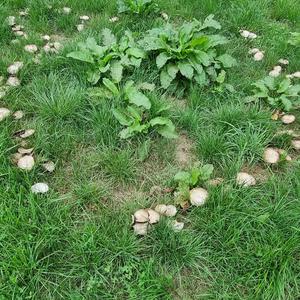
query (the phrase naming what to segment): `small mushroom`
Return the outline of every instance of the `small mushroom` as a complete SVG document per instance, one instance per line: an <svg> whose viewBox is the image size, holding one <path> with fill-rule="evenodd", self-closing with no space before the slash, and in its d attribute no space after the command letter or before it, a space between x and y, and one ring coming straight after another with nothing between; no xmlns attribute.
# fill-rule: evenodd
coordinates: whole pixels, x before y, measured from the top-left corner
<svg viewBox="0 0 300 300"><path fill-rule="evenodd" d="M47 193L49 190L49 188L48 184L44 183L37 183L31 186L31 192L35 194L43 193Z"/></svg>
<svg viewBox="0 0 300 300"><path fill-rule="evenodd" d="M23 131L25 132L21 131L23 132L19 135L21 138L27 138L34 134L35 132L35 130L33 129L29 129L27 130Z"/></svg>
<svg viewBox="0 0 300 300"><path fill-rule="evenodd" d="M283 65L288 65L289 63L290 62L286 59L281 59L277 62Z"/></svg>
<svg viewBox="0 0 300 300"><path fill-rule="evenodd" d="M47 162L42 165L44 169L50 173L51 173L55 170L55 166L54 162L50 161Z"/></svg>
<svg viewBox="0 0 300 300"><path fill-rule="evenodd" d="M176 215L177 211L176 207L173 205L167 205L166 208L166 210L164 214L165 216L172 217Z"/></svg>
<svg viewBox="0 0 300 300"><path fill-rule="evenodd" d="M169 17L167 13L163 12L162 11L161 15L164 20L167 21L169 20Z"/></svg>
<svg viewBox="0 0 300 300"><path fill-rule="evenodd" d="M38 51L38 47L36 45L32 44L28 45L27 44L24 48L24 50L30 53L36 53Z"/></svg>
<svg viewBox="0 0 300 300"><path fill-rule="evenodd" d="M80 24L76 25L78 31L80 32L84 30L84 24Z"/></svg>
<svg viewBox="0 0 300 300"><path fill-rule="evenodd" d="M16 24L16 20L15 16L8 16L7 21L9 26L14 26Z"/></svg>
<svg viewBox="0 0 300 300"><path fill-rule="evenodd" d="M144 209L141 209L137 210L134 214L134 216L135 222L140 223L148 222L149 220L149 218L148 211Z"/></svg>
<svg viewBox="0 0 300 300"><path fill-rule="evenodd" d="M190 200L191 204L196 206L200 206L204 205L208 197L208 193L205 189L201 188L195 188L190 191Z"/></svg>
<svg viewBox="0 0 300 300"><path fill-rule="evenodd" d="M50 41L51 37L48 35L43 35L42 38L44 41Z"/></svg>
<svg viewBox="0 0 300 300"><path fill-rule="evenodd" d="M160 214L154 210L152 209L147 209L148 216L149 222L150 224L154 224L159 222L160 216Z"/></svg>
<svg viewBox="0 0 300 300"><path fill-rule="evenodd" d="M29 171L33 169L34 165L34 160L33 156L29 155L26 155L24 156L19 159L17 164L19 168L25 170Z"/></svg>
<svg viewBox="0 0 300 300"><path fill-rule="evenodd" d="M80 20L85 21L87 21L91 18L89 16L83 15L85 16L80 16Z"/></svg>
<svg viewBox="0 0 300 300"><path fill-rule="evenodd" d="M253 55L261 51L257 48L253 48L251 49L247 52L251 55Z"/></svg>
<svg viewBox="0 0 300 300"><path fill-rule="evenodd" d="M280 159L280 155L278 151L276 149L269 147L270 148L266 148L264 152L263 158L265 162L270 164L274 164L278 163Z"/></svg>
<svg viewBox="0 0 300 300"><path fill-rule="evenodd" d="M133 226L134 232L136 235L140 235L143 236L147 234L148 228L148 224L147 222L145 223L135 223Z"/></svg>
<svg viewBox="0 0 300 300"><path fill-rule="evenodd" d="M300 78L300 71L298 71L292 74L294 78Z"/></svg>
<svg viewBox="0 0 300 300"><path fill-rule="evenodd" d="M164 215L167 209L167 205L163 204L160 204L155 207L155 211L162 215Z"/></svg>
<svg viewBox="0 0 300 300"><path fill-rule="evenodd" d="M118 22L119 20L120 19L116 16L109 18L109 21L112 23Z"/></svg>
<svg viewBox="0 0 300 300"><path fill-rule="evenodd" d="M181 231L184 227L184 223L183 222L179 222L176 220L174 220L171 224L174 231L177 232Z"/></svg>
<svg viewBox="0 0 300 300"><path fill-rule="evenodd" d="M71 12L71 8L67 7L63 7L63 13L66 14L70 14Z"/></svg>
<svg viewBox="0 0 300 300"><path fill-rule="evenodd" d="M292 146L295 150L300 150L300 140L292 140L291 142Z"/></svg>
<svg viewBox="0 0 300 300"><path fill-rule="evenodd" d="M10 111L9 109L5 108L0 108L0 121L2 121L9 116L11 112Z"/></svg>
<svg viewBox="0 0 300 300"><path fill-rule="evenodd" d="M24 65L23 62L19 61L18 61L14 63L7 68L7 72L11 75L16 75L23 66Z"/></svg>
<svg viewBox="0 0 300 300"><path fill-rule="evenodd" d="M9 86L15 87L20 86L21 82L20 81L17 77L13 76L10 76L7 81L6 84Z"/></svg>
<svg viewBox="0 0 300 300"><path fill-rule="evenodd" d="M21 30L17 30L19 31L15 31L14 34L17 36L25 36L25 33Z"/></svg>
<svg viewBox="0 0 300 300"><path fill-rule="evenodd" d="M246 187L253 186L257 183L256 182L255 178L251 175L245 172L240 172L237 174L236 181L238 185Z"/></svg>
<svg viewBox="0 0 300 300"><path fill-rule="evenodd" d="M254 56L254 60L256 61L260 61L263 60L264 56L264 53L261 51L257 52Z"/></svg>
<svg viewBox="0 0 300 300"><path fill-rule="evenodd" d="M20 110L19 110L15 112L14 112L13 116L15 120L19 120L19 119L23 118L24 114L24 112Z"/></svg>
<svg viewBox="0 0 300 300"><path fill-rule="evenodd" d="M13 163L17 164L20 159L20 157L21 159L23 155L21 153L17 152L17 153L12 154L11 158Z"/></svg>
<svg viewBox="0 0 300 300"><path fill-rule="evenodd" d="M287 115L282 116L281 120L283 124L287 125L293 123L296 119L297 118L293 115L285 114Z"/></svg>
<svg viewBox="0 0 300 300"><path fill-rule="evenodd" d="M19 148L18 149L18 153L23 154L21 155L26 154L31 154L32 153L34 148L30 148L28 149L21 147Z"/></svg>

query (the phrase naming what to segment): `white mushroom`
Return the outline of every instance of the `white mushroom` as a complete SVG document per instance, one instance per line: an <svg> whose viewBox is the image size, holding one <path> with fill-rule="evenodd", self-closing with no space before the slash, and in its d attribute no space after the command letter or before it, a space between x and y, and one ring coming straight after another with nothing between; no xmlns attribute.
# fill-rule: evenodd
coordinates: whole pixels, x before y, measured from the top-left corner
<svg viewBox="0 0 300 300"><path fill-rule="evenodd" d="M0 108L0 121L2 121L9 116L11 112L10 111L9 109L5 108Z"/></svg>
<svg viewBox="0 0 300 300"><path fill-rule="evenodd" d="M27 138L34 134L35 132L35 130L33 129L27 129L29 130L25 130L24 133L20 134L20 137L23 138Z"/></svg>
<svg viewBox="0 0 300 300"><path fill-rule="evenodd" d="M249 39L253 39L257 38L257 35L254 33L250 32L248 36Z"/></svg>
<svg viewBox="0 0 300 300"><path fill-rule="evenodd" d="M48 35L43 35L42 38L44 41L48 41L52 38Z"/></svg>
<svg viewBox="0 0 300 300"><path fill-rule="evenodd" d="M25 27L21 25L16 25L12 27L12 31L16 32L19 31L20 31Z"/></svg>
<svg viewBox="0 0 300 300"><path fill-rule="evenodd" d="M54 48L59 51L61 48L62 50L62 44L59 42L54 42L53 45Z"/></svg>
<svg viewBox="0 0 300 300"><path fill-rule="evenodd" d="M172 217L176 215L177 211L176 207L173 205L167 205L166 210L164 214L165 216Z"/></svg>
<svg viewBox="0 0 300 300"><path fill-rule="evenodd" d="M19 61L17 61L15 62L7 68L7 72L11 75L16 75L23 66L24 65L23 62Z"/></svg>
<svg viewBox="0 0 300 300"><path fill-rule="evenodd" d="M17 164L20 158L22 158L23 155L22 154L17 152L18 153L15 153L11 156L13 163Z"/></svg>
<svg viewBox="0 0 300 300"><path fill-rule="evenodd" d="M269 147L270 148L266 148L263 155L263 158L265 162L270 164L274 164L278 163L280 159L280 155L278 151L276 149Z"/></svg>
<svg viewBox="0 0 300 300"><path fill-rule="evenodd" d="M154 210L152 209L147 209L149 221L150 224L154 224L159 222L160 216L160 214Z"/></svg>
<svg viewBox="0 0 300 300"><path fill-rule="evenodd" d="M80 32L84 30L84 24L80 24L76 25L78 31Z"/></svg>
<svg viewBox="0 0 300 300"><path fill-rule="evenodd" d="M256 182L255 178L251 175L247 173L243 172L239 172L237 175L236 180L237 184L242 186L247 187L252 186L256 184Z"/></svg>
<svg viewBox="0 0 300 300"><path fill-rule="evenodd" d="M283 124L287 125L293 123L296 119L297 118L293 115L285 114L287 115L282 116L281 120Z"/></svg>
<svg viewBox="0 0 300 300"><path fill-rule="evenodd" d="M83 15L85 16L80 16L80 20L85 21L87 21L91 18L89 16Z"/></svg>
<svg viewBox="0 0 300 300"><path fill-rule="evenodd" d="M143 236L147 234L148 227L148 223L136 223L133 225L134 233L137 235L139 235Z"/></svg>
<svg viewBox="0 0 300 300"><path fill-rule="evenodd" d="M109 17L109 21L112 23L114 23L119 21L119 18L115 16L110 18Z"/></svg>
<svg viewBox="0 0 300 300"><path fill-rule="evenodd" d="M258 52L254 55L254 60L257 61L261 61L264 57L264 53L260 51Z"/></svg>
<svg viewBox="0 0 300 300"><path fill-rule="evenodd" d="M10 76L7 81L6 84L9 86L17 87L18 86L22 83L20 81L17 77L13 76Z"/></svg>
<svg viewBox="0 0 300 300"><path fill-rule="evenodd" d="M45 170L51 173L55 170L55 163L51 161L49 161L47 162L42 165Z"/></svg>
<svg viewBox="0 0 300 300"><path fill-rule="evenodd" d="M155 207L155 211L159 213L160 214L164 215L167 209L167 205L163 204L160 204Z"/></svg>
<svg viewBox="0 0 300 300"><path fill-rule="evenodd" d="M26 148L21 147L19 148L18 149L18 153L23 154L21 155L26 154L31 154L32 153L34 148L24 149Z"/></svg>
<svg viewBox="0 0 300 300"><path fill-rule="evenodd" d="M240 33L242 37L247 38L249 37L250 33L249 31L245 30L240 30Z"/></svg>
<svg viewBox="0 0 300 300"><path fill-rule="evenodd" d="M7 19L9 27L10 26L14 26L16 24L16 20L15 16L9 16Z"/></svg>
<svg viewBox="0 0 300 300"><path fill-rule="evenodd" d="M299 78L300 78L300 71L298 71L292 74L294 76L292 77Z"/></svg>
<svg viewBox="0 0 300 300"><path fill-rule="evenodd" d="M23 31L19 30L17 31L16 31L13 33L17 36L24 36L25 34Z"/></svg>
<svg viewBox="0 0 300 300"><path fill-rule="evenodd" d="M289 63L290 62L286 59L280 59L278 62L283 65L288 65Z"/></svg>
<svg viewBox="0 0 300 300"><path fill-rule="evenodd" d="M25 11L20 11L19 14L21 16L27 16L28 14L28 9L23 10Z"/></svg>
<svg viewBox="0 0 300 300"><path fill-rule="evenodd" d="M208 191L202 188L195 188L190 191L190 200L191 204L196 206L200 206L204 205L208 197Z"/></svg>
<svg viewBox="0 0 300 300"><path fill-rule="evenodd" d="M167 21L169 20L169 17L167 13L163 12L162 11L161 15L164 20Z"/></svg>
<svg viewBox="0 0 300 300"><path fill-rule="evenodd" d="M281 72L276 70L273 70L269 72L269 76L277 78L275 77L279 77Z"/></svg>
<svg viewBox="0 0 300 300"><path fill-rule="evenodd" d="M175 232L179 232L180 231L184 228L184 224L183 222L179 222L176 220L175 219L172 223L172 227Z"/></svg>
<svg viewBox="0 0 300 300"><path fill-rule="evenodd" d="M24 48L24 50L30 53L34 53L38 51L38 47L36 45L32 44L28 45L27 44Z"/></svg>
<svg viewBox="0 0 300 300"><path fill-rule="evenodd" d="M71 10L71 8L67 7L63 7L63 13L66 14L70 14Z"/></svg>
<svg viewBox="0 0 300 300"><path fill-rule="evenodd" d="M300 140L292 140L291 145L292 143L292 147L296 150L300 150Z"/></svg>
<svg viewBox="0 0 300 300"><path fill-rule="evenodd" d="M141 209L137 210L134 214L134 216L135 222L140 223L148 222L149 220L149 216L147 210L144 209Z"/></svg>
<svg viewBox="0 0 300 300"><path fill-rule="evenodd" d="M47 193L49 190L49 188L48 184L44 183L37 183L31 186L31 192L35 194L43 193Z"/></svg>
<svg viewBox="0 0 300 300"><path fill-rule="evenodd" d="M34 166L34 160L33 156L29 155L26 155L24 156L19 159L17 164L19 168L24 170L31 171Z"/></svg>

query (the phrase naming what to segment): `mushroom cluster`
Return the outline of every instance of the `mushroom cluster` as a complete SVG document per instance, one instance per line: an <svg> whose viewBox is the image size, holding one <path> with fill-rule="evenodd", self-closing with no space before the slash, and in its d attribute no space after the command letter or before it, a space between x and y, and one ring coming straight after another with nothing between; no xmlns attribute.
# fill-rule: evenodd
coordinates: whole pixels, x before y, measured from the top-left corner
<svg viewBox="0 0 300 300"><path fill-rule="evenodd" d="M90 17L86 15L82 15L84 16L80 16L79 18L81 22L80 24L76 25L76 27L79 32L84 30L85 24L86 22L90 20Z"/></svg>

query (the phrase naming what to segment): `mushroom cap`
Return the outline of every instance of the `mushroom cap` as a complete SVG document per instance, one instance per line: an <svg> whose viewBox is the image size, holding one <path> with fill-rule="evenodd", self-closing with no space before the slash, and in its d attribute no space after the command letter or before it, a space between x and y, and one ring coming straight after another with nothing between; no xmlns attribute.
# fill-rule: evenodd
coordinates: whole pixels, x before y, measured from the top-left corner
<svg viewBox="0 0 300 300"><path fill-rule="evenodd" d="M166 208L166 210L164 214L166 216L171 217L175 216L177 212L177 208L173 205L167 205Z"/></svg>
<svg viewBox="0 0 300 300"><path fill-rule="evenodd" d="M293 123L296 119L297 118L293 115L287 114L285 115L283 115L281 119L282 123L287 125Z"/></svg>
<svg viewBox="0 0 300 300"><path fill-rule="evenodd" d="M28 129L23 132L25 133L20 134L21 139L22 138L26 138L29 137L35 133L35 130L33 129Z"/></svg>
<svg viewBox="0 0 300 300"><path fill-rule="evenodd" d="M19 148L18 149L18 153L23 154L31 154L32 153L34 148L24 149L26 148L21 147Z"/></svg>
<svg viewBox="0 0 300 300"><path fill-rule="evenodd" d="M24 48L24 50L30 53L34 53L38 51L38 47L36 45L32 44L28 45L27 44Z"/></svg>
<svg viewBox="0 0 300 300"><path fill-rule="evenodd" d="M176 220L175 219L172 223L172 227L175 232L179 232L180 231L184 228L184 224L183 222L179 222Z"/></svg>
<svg viewBox="0 0 300 300"><path fill-rule="evenodd" d="M146 209L141 209L137 210L134 214L135 222L140 223L148 222L149 221L149 217L148 212Z"/></svg>
<svg viewBox="0 0 300 300"><path fill-rule="evenodd" d="M291 145L292 143L292 147L296 150L300 150L300 140L292 140Z"/></svg>
<svg viewBox="0 0 300 300"><path fill-rule="evenodd" d="M150 224L154 224L159 222L160 216L160 214L154 210L152 209L147 209L148 216L149 222Z"/></svg>
<svg viewBox="0 0 300 300"><path fill-rule="evenodd" d="M51 161L49 161L47 162L42 165L45 170L51 173L52 172L55 170L55 163Z"/></svg>
<svg viewBox="0 0 300 300"><path fill-rule="evenodd" d="M16 77L14 76L10 76L7 81L6 84L10 86L16 87L20 85L21 84L20 80Z"/></svg>
<svg viewBox="0 0 300 300"><path fill-rule="evenodd" d="M9 109L5 108L0 108L0 121L1 121L8 117L10 114L11 113Z"/></svg>
<svg viewBox="0 0 300 300"><path fill-rule="evenodd" d="M266 148L263 155L263 158L265 162L270 164L274 164L278 163L280 159L280 155L278 151L276 149L269 147L270 148Z"/></svg>
<svg viewBox="0 0 300 300"><path fill-rule="evenodd" d="M204 205L207 199L209 194L208 194L207 190L206 190L202 188L195 188L190 191L190 200L191 204L196 206L200 206Z"/></svg>
<svg viewBox="0 0 300 300"><path fill-rule="evenodd" d="M143 236L147 234L148 227L148 223L147 222L145 223L135 223L133 226L134 232L136 235L140 235Z"/></svg>
<svg viewBox="0 0 300 300"><path fill-rule="evenodd" d="M41 193L47 193L49 190L49 186L45 183L38 183L34 184L31 188L32 193L36 194Z"/></svg>
<svg viewBox="0 0 300 300"><path fill-rule="evenodd" d="M237 184L245 187L252 186L256 184L256 182L255 178L251 175L245 172L239 172L237 175L236 180Z"/></svg>
<svg viewBox="0 0 300 300"><path fill-rule="evenodd" d="M33 169L34 165L34 160L33 156L29 155L26 155L24 156L19 159L17 164L20 169L29 171Z"/></svg>
<svg viewBox="0 0 300 300"><path fill-rule="evenodd" d="M159 213L160 214L164 215L167 209L167 205L163 204L160 204L155 207L155 211Z"/></svg>
<svg viewBox="0 0 300 300"><path fill-rule="evenodd" d="M19 110L15 112L14 113L13 115L14 119L18 120L22 118L24 116L24 112L20 110Z"/></svg>
<svg viewBox="0 0 300 300"><path fill-rule="evenodd" d="M264 56L263 52L260 51L258 52L254 55L254 60L257 61L261 61L264 57Z"/></svg>

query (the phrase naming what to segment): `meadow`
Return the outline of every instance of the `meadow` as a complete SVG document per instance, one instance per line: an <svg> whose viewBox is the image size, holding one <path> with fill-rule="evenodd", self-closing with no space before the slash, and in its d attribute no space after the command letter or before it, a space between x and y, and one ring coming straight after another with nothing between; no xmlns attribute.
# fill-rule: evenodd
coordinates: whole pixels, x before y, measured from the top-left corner
<svg viewBox="0 0 300 300"><path fill-rule="evenodd" d="M292 300L300 298L300 128L300 34L300 2L296 0L169 0L144 1L146 7L119 7L116 0L0 0L0 299L102 299L106 300L203 299L237 299ZM158 223L147 226L147 234L137 235L131 217L139 209L154 208L159 204L176 205L176 216L161 216ZM191 201L188 190L201 187L208 194L198 203ZM247 180L236 180L240 172L247 175ZM267 148L275 158L265 157ZM183 228L174 228L175 219ZM45 184L33 189L36 182Z"/></svg>

